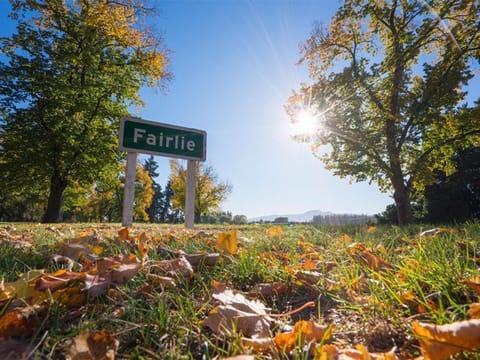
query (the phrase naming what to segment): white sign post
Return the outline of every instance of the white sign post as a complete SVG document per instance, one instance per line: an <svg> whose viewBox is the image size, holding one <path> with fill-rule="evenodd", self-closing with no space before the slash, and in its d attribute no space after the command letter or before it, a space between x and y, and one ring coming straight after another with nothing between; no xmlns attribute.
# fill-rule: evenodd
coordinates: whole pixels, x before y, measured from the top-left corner
<svg viewBox="0 0 480 360"><path fill-rule="evenodd" d="M128 227L132 226L133 218L133 210L135 189L136 171L136 164L137 152L128 152L127 155L126 172L123 205L122 221L122 225Z"/></svg>
<svg viewBox="0 0 480 360"><path fill-rule="evenodd" d="M125 117L120 120L119 149L127 152L127 159L125 187L122 221L122 226L131 226L133 222L133 209L136 173L136 157L138 152L184 159L188 159L187 166L185 217L185 226L190 229L194 227L195 176L196 161L204 161L206 157L206 135L205 131L154 122L132 117Z"/></svg>
<svg viewBox="0 0 480 360"><path fill-rule="evenodd" d="M187 163L186 194L185 217L185 227L191 230L194 226L194 220L195 214L194 215L195 192L195 184L196 160L188 160Z"/></svg>

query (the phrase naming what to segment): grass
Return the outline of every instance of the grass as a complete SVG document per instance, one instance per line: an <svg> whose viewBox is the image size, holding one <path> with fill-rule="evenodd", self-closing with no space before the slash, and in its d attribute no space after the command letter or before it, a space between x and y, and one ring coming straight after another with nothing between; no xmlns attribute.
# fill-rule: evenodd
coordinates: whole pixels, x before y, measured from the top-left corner
<svg viewBox="0 0 480 360"><path fill-rule="evenodd" d="M147 266L125 285L112 287L101 297L89 297L82 303L70 307L57 301L45 301L48 306L36 316L35 328L31 332L12 338L28 348L36 359L63 357L70 341L84 330L111 330L119 342L116 359L215 359L249 353L260 359L313 359L312 355L300 345L288 354L280 350L260 353L242 345L240 334L218 334L203 325L203 321L215 306L212 282L217 281L265 304L274 313L286 313L312 300L316 305L283 319L284 325L293 325L295 321L312 319L319 323L334 325L333 338L325 342L349 348L362 343L371 352L385 352L395 347L399 359L420 356L418 340L412 335L411 324L415 319L442 325L466 319L470 303L477 302L477 294L461 280L479 276L477 261L480 250L480 224L472 223L443 232L431 237L417 236L427 226L369 228L365 226L331 227L306 225L284 226L281 233L269 234L269 225L253 225L237 227L239 250L237 254L224 254L214 266L199 265L191 277L178 277L173 288L155 283L147 275ZM102 257L133 253L141 257L136 245L118 238L119 225L63 224L55 227L31 224L0 224L0 277L7 285L23 274L35 269L47 269L50 273L62 268L62 264L52 264L50 257L58 252L65 240L74 239L82 230L94 235L95 244L103 249ZM150 246L148 264L174 257L180 251L189 254L212 254L220 251L215 246L216 233L234 229L229 227L198 226L195 232L187 231L180 227L136 224L129 232L136 236L145 231ZM281 283L288 291L268 294L259 291L259 284ZM13 299L0 301L0 315L6 315ZM18 239L31 242L31 247L13 247ZM278 326L271 329L271 337L282 330ZM384 260L385 268L377 261ZM480 358L470 353L469 358Z"/></svg>

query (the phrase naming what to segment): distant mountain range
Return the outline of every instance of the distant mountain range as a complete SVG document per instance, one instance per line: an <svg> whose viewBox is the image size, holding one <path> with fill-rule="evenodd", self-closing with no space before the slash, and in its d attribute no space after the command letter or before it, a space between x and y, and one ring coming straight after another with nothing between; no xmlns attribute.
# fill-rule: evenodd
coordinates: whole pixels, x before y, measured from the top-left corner
<svg viewBox="0 0 480 360"><path fill-rule="evenodd" d="M311 210L301 214L290 214L286 215L280 214L270 215L252 218L248 219L249 222L261 222L259 221L268 222L273 222L276 218L283 217L287 217L290 222L308 222L312 221L313 217L319 215L325 216L328 215L333 215L335 213L318 210Z"/></svg>

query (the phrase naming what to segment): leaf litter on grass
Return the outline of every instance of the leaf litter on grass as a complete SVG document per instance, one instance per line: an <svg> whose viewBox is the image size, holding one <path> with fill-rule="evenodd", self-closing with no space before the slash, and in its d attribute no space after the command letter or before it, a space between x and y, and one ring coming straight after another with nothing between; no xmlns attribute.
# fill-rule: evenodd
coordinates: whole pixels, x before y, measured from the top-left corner
<svg viewBox="0 0 480 360"><path fill-rule="evenodd" d="M394 234L395 229L359 227L342 235L313 227L273 227L207 228L189 231L177 227L139 226L131 229L105 225L84 227L75 231L73 225L61 225L55 229L43 228L57 242L44 245L36 234L37 227L0 227L1 246L14 250L20 260L24 252L42 249L45 268L30 268L16 277L4 267L0 290L0 354L8 354L14 349L24 356L100 359L127 358L136 356L166 358L204 358L253 357L268 359L444 359L459 353L474 354L479 347L476 293L479 273L476 263L479 231L474 225L471 230L442 229L418 235ZM463 256L453 274L441 274L450 259L428 258L428 251L453 247ZM242 286L247 292L236 290L235 271L252 273ZM439 280L417 272L423 268L438 272ZM62 319L74 320L79 327L62 325ZM259 258L253 263L244 262L246 253ZM30 245L17 245L16 240ZM387 249L383 241L390 241ZM106 316L95 316L103 311Z"/></svg>

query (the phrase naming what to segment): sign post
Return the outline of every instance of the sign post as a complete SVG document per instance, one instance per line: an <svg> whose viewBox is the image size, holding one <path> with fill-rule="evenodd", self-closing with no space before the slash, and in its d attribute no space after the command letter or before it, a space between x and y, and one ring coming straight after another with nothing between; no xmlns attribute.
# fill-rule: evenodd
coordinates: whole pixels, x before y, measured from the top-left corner
<svg viewBox="0 0 480 360"><path fill-rule="evenodd" d="M186 196L185 219L185 224L186 228L190 229L194 227L194 219L195 215L194 213L195 191L195 182L196 160L187 160L187 168L186 191Z"/></svg>
<svg viewBox="0 0 480 360"><path fill-rule="evenodd" d="M127 226L131 226L133 219L133 208L134 192L136 172L136 153L138 152L183 159L187 159L187 180L185 212L185 226L192 229L194 225L195 174L196 161L204 161L206 158L206 131L149 121L137 118L129 117L125 117L120 120L119 149L122 151L127 151L127 165L124 202L122 218L122 225Z"/></svg>
<svg viewBox="0 0 480 360"><path fill-rule="evenodd" d="M128 152L127 155L126 172L124 194L123 204L122 223L123 226L131 226L133 221L133 208L135 188L136 168L136 164L137 152Z"/></svg>

